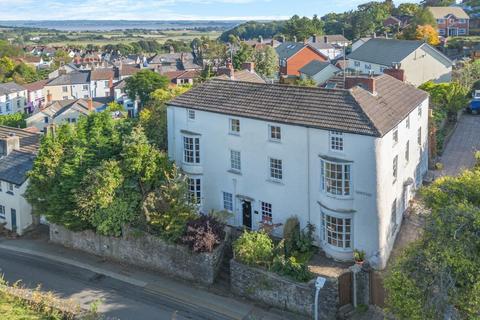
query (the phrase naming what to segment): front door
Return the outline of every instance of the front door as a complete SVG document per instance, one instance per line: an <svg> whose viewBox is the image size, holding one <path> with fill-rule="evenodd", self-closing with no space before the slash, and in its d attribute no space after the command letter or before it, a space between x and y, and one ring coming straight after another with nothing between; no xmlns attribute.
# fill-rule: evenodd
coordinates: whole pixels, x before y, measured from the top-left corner
<svg viewBox="0 0 480 320"><path fill-rule="evenodd" d="M242 203L243 222L243 226L244 226L249 229L253 228L252 227L252 213L251 202L249 201L245 201L245 199Z"/></svg>
<svg viewBox="0 0 480 320"><path fill-rule="evenodd" d="M17 228L17 222L16 211L15 209L11 209L11 230L14 232L16 232Z"/></svg>

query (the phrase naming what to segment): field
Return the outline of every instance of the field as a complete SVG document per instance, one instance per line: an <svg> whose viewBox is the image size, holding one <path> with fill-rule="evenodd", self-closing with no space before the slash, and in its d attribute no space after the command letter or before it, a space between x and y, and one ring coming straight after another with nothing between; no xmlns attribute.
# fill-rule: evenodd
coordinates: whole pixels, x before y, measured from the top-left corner
<svg viewBox="0 0 480 320"><path fill-rule="evenodd" d="M6 294L0 290L0 314L1 319L16 320L54 320L55 318L39 314L31 310L27 307L10 297Z"/></svg>
<svg viewBox="0 0 480 320"><path fill-rule="evenodd" d="M53 46L78 45L84 46L89 44L101 46L109 44L129 43L142 40L157 40L160 44L169 39L189 42L195 38L205 36L214 39L220 36L221 31L217 30L209 30L209 31L189 29L165 30L158 31L156 30L136 30L100 31L82 31L78 32L74 31L36 30L3 30L5 37L23 45L49 45Z"/></svg>

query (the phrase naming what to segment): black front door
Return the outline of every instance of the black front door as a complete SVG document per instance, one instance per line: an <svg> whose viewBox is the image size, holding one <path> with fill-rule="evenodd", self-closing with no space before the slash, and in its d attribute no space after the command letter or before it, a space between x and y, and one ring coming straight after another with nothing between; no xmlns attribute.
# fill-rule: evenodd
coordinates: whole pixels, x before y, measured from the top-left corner
<svg viewBox="0 0 480 320"><path fill-rule="evenodd" d="M243 225L248 228L251 229L252 227L252 213L251 202L247 201L243 201L242 203L243 219Z"/></svg>

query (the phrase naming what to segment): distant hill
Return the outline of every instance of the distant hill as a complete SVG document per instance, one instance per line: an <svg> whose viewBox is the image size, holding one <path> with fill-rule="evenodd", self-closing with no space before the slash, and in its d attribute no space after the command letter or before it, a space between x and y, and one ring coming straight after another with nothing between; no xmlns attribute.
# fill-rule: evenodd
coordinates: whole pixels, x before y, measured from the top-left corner
<svg viewBox="0 0 480 320"><path fill-rule="evenodd" d="M247 40L256 39L260 36L264 38L271 38L283 32L285 25L286 21L274 21L266 22L250 21L241 24L231 29L226 31L219 37L221 41L227 42L230 35L234 35L243 40Z"/></svg>
<svg viewBox="0 0 480 320"><path fill-rule="evenodd" d="M185 20L177 21L144 21L122 20L79 20L65 21L61 20L45 21L39 21L21 20L15 21L0 21L0 26L51 29L63 31L101 31L124 30L131 30L135 29L146 30L190 29L228 30L240 24L245 21L189 21Z"/></svg>

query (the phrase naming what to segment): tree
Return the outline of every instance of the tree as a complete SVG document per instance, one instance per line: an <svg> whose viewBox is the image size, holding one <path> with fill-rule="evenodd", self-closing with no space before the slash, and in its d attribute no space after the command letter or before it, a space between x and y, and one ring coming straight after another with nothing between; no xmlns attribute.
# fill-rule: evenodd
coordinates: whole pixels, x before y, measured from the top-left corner
<svg viewBox="0 0 480 320"><path fill-rule="evenodd" d="M261 49L256 50L254 54L255 70L258 74L268 78L274 77L278 71L278 64L279 59L277 54L274 48L270 46L265 46Z"/></svg>
<svg viewBox="0 0 480 320"><path fill-rule="evenodd" d="M310 77L306 77L308 78L298 79L295 81L295 85L299 86L310 87L316 87L317 85L315 81Z"/></svg>
<svg viewBox="0 0 480 320"><path fill-rule="evenodd" d="M145 133L149 140L149 142L161 150L167 150L167 125L166 102L183 93L189 90L191 86L178 86L173 88L159 89L152 93L151 102L144 108L142 110L139 115L139 122L144 129Z"/></svg>
<svg viewBox="0 0 480 320"><path fill-rule="evenodd" d="M394 11L396 15L402 15L411 16L411 17L415 16L418 11L419 11L421 7L418 4L414 3L401 3Z"/></svg>
<svg viewBox="0 0 480 320"><path fill-rule="evenodd" d="M243 63L252 61L254 56L254 49L250 46L244 43L241 43L239 48L233 57L233 65L235 69L239 69L241 68Z"/></svg>
<svg viewBox="0 0 480 320"><path fill-rule="evenodd" d="M456 77L457 81L463 86L467 88L473 89L474 84L479 81L480 77L480 60L477 60L472 62L465 64L465 66L457 72Z"/></svg>
<svg viewBox="0 0 480 320"><path fill-rule="evenodd" d="M286 21L282 34L286 35L291 41L295 38L300 41L306 40L313 35L321 35L324 33L323 28L324 24L315 14L312 19L305 17L300 18L298 15L293 15L290 19Z"/></svg>
<svg viewBox="0 0 480 320"><path fill-rule="evenodd" d="M454 0L424 0L420 3L425 7L446 6L450 6L455 4L457 2Z"/></svg>
<svg viewBox="0 0 480 320"><path fill-rule="evenodd" d="M480 185L480 172L478 168L464 172L457 177L446 177L438 179L430 186L421 191L422 198L426 206L432 211L426 219L425 230L420 240L413 244L395 261L385 280L385 286L387 290L387 303L388 309L401 319L476 319L480 313L480 256L477 251L480 246L480 239L478 235L480 223L480 195L478 186Z"/></svg>
<svg viewBox="0 0 480 320"><path fill-rule="evenodd" d="M142 106L147 104L149 102L151 93L158 89L167 88L170 81L167 77L150 70L145 69L138 72L131 77L126 79L126 91L130 99L135 100L139 98Z"/></svg>
<svg viewBox="0 0 480 320"><path fill-rule="evenodd" d="M25 120L27 116L25 113L21 113L17 112L12 114L0 115L0 125L13 127L18 128L25 128L26 126L26 122Z"/></svg>
<svg viewBox="0 0 480 320"><path fill-rule="evenodd" d="M426 25L422 26L417 26L416 33L416 39L419 40L423 40L429 44L435 46L439 44L440 44L439 35L438 36L438 31L430 25Z"/></svg>
<svg viewBox="0 0 480 320"><path fill-rule="evenodd" d="M434 107L442 110L446 112L451 121L455 121L458 112L467 106L468 100L467 96L469 89L457 82L446 83L442 83L438 84L431 81L429 81L418 88L429 92L431 98L431 102L434 106Z"/></svg>
<svg viewBox="0 0 480 320"><path fill-rule="evenodd" d="M10 58L6 57L2 57L1 59L0 57L0 82L5 82L12 81L12 78L13 72L15 68L15 63Z"/></svg>

